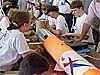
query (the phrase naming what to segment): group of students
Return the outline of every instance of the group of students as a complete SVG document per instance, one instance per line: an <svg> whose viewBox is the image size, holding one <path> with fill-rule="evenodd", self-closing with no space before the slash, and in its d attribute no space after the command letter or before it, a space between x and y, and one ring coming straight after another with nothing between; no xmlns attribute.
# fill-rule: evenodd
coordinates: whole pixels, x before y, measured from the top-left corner
<svg viewBox="0 0 100 75"><path fill-rule="evenodd" d="M24 58L20 66L20 75L25 75L40 74L49 69L49 64L46 58L42 56L29 49L29 48L23 33L29 31L29 30L31 26L31 21L30 14L27 12L22 11L18 10L12 14L8 12L6 20L9 19L9 23L7 20L7 25L3 30L1 27L0 36L0 73L4 72L5 71L10 70L12 69L14 64L22 57ZM95 4L98 6L100 6L100 1L98 0L93 0L91 4L90 3L89 13L87 16L83 9L83 5L81 1L79 0L74 0L73 2L72 0L71 7L72 13L77 17L75 27L75 33L69 33L68 30L68 26L65 19L62 15L59 14L59 8L56 6L51 6L47 9L45 14L55 19L55 28L54 28L51 26L50 25L48 29L52 32L57 35L62 35L63 37L68 36L75 36L79 38L78 40L73 40L76 42L81 41L84 37L84 39L88 39L89 35L86 34L89 28L92 23L93 18L94 18L96 14L98 18L99 17L99 13L95 12L97 11L99 11L99 7L94 9L96 10L94 11L94 10L91 9L93 5L95 7ZM83 24L85 27L86 28L82 30ZM4 24L6 21L1 23L4 25L6 24ZM33 70L34 66L36 68ZM13 11L15 10L11 9L9 10L13 10ZM5 16L3 16L2 20ZM85 24L83 23L86 22ZM40 69L41 67L41 71ZM87 24L88 23L90 24Z"/></svg>
<svg viewBox="0 0 100 75"><path fill-rule="evenodd" d="M27 12L21 11L15 8L10 8L9 13L8 11L7 16L3 16L3 18L1 20L5 17L7 17L9 20L9 23L8 23L7 19L1 23L3 23L4 26L5 24L6 21L9 25L3 27L5 28L2 28L1 26L0 37L0 75L2 75L5 71L12 70L12 69L19 59L23 57L24 58L21 63L20 67L19 71L20 69L19 75L26 75L41 74L45 71L47 71L49 68L49 64L46 58L39 54L31 50L30 49L27 43L23 33L29 31L30 27L31 27L31 23L30 14ZM27 69L32 68L29 70Z"/></svg>
<svg viewBox="0 0 100 75"><path fill-rule="evenodd" d="M83 25L85 20L87 16L87 15L84 11L84 7L82 3L83 2L79 0L75 0L73 1L72 2L70 8L72 13L76 18L77 16L76 21L75 25L72 27L74 29L74 33L71 32L71 34L69 30L68 23L66 21L65 17L59 13L59 8L56 6L50 6L47 11L46 14L52 18L56 19L55 20L55 28L53 27L51 26L53 25L49 26L48 30L49 29L53 34L63 36L61 37L75 37L75 39L71 38L73 39L69 38L67 40L67 42L74 42L75 40L76 39L80 37ZM88 41L93 43L94 42L92 34L92 30L90 29L88 33L88 35L87 33L84 37L84 42L88 42Z"/></svg>

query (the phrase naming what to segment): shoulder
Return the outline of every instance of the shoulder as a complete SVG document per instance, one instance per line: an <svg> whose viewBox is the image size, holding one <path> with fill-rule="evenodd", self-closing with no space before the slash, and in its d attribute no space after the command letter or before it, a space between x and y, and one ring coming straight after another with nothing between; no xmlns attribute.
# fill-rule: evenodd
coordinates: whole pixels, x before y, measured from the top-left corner
<svg viewBox="0 0 100 75"><path fill-rule="evenodd" d="M11 32L13 36L20 36L18 35L23 36L23 33L18 30L12 30L9 32Z"/></svg>
<svg viewBox="0 0 100 75"><path fill-rule="evenodd" d="M84 18L86 18L88 16L85 12L82 16Z"/></svg>
<svg viewBox="0 0 100 75"><path fill-rule="evenodd" d="M57 18L57 19L62 20L65 18L61 15L60 14Z"/></svg>

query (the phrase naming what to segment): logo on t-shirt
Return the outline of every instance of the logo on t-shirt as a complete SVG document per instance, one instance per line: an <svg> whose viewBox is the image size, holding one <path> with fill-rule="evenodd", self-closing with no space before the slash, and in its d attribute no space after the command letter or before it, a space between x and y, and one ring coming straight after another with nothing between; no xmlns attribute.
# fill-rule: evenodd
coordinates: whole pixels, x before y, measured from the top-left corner
<svg viewBox="0 0 100 75"><path fill-rule="evenodd" d="M2 33L1 31L0 36L0 49L4 46L8 39L10 35L8 31L5 31L5 33Z"/></svg>

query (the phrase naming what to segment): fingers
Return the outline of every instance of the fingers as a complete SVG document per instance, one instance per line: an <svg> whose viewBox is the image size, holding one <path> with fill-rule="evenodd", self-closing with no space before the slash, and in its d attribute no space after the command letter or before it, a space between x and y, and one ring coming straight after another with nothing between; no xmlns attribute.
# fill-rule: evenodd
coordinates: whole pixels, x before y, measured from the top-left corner
<svg viewBox="0 0 100 75"><path fill-rule="evenodd" d="M76 39L73 43L81 42L83 40L79 39Z"/></svg>

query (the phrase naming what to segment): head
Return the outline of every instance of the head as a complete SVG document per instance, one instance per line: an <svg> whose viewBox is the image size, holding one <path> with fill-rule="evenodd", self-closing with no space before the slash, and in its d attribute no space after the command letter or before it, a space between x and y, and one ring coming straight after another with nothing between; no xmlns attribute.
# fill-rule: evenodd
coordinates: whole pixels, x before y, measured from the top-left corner
<svg viewBox="0 0 100 75"><path fill-rule="evenodd" d="M48 8L50 5L46 3L43 3L41 7L43 15L44 14L46 13Z"/></svg>
<svg viewBox="0 0 100 75"><path fill-rule="evenodd" d="M59 12L59 10L57 6L50 6L47 10L46 14L47 14L53 18L57 18L59 14L58 10Z"/></svg>
<svg viewBox="0 0 100 75"><path fill-rule="evenodd" d="M2 5L3 10L5 14L6 16L10 8L12 8L12 3L8 1L5 1Z"/></svg>
<svg viewBox="0 0 100 75"><path fill-rule="evenodd" d="M72 14L76 16L76 17L80 17L83 13L84 12L84 8L82 2L83 1L78 0L74 0L73 2L72 0L71 6Z"/></svg>
<svg viewBox="0 0 100 75"><path fill-rule="evenodd" d="M41 75L46 71L48 71L49 67L49 65L47 59L43 56L34 52L34 53L31 54L25 57L22 61L20 65L19 71L19 75Z"/></svg>
<svg viewBox="0 0 100 75"><path fill-rule="evenodd" d="M11 8L8 12L8 14L7 14L10 21L12 21L14 17L14 15L18 12L20 12L20 10L16 8Z"/></svg>
<svg viewBox="0 0 100 75"><path fill-rule="evenodd" d="M14 14L10 25L7 29L9 30L18 29L22 32L26 32L29 31L31 23L30 25L30 14L27 12L23 12L19 11L21 12L16 12L15 15Z"/></svg>

